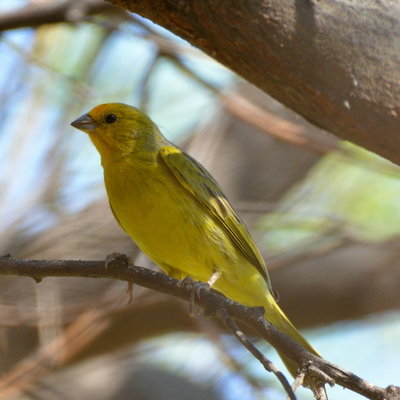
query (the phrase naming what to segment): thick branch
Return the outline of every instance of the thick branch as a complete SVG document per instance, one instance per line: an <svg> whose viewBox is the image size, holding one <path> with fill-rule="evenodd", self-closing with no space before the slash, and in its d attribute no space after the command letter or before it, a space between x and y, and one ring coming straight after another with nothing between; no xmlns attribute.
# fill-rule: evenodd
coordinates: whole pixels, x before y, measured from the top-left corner
<svg viewBox="0 0 400 400"><path fill-rule="evenodd" d="M207 0L200 2L193 0L182 1L172 0L108 0L148 18L185 39L312 122L344 139L360 145L400 164L399 108L400 82L397 78L398 72L397 55L400 49L400 33L397 28L400 21L400 5L389 0L374 0L349 4L348 0L335 0L328 3L315 0L294 1L286 0ZM113 12L116 8L107 8L101 0L79 0L59 3L34 4L0 16L0 31L57 22L82 20L85 16L100 12Z"/></svg>
<svg viewBox="0 0 400 400"><path fill-rule="evenodd" d="M328 375L335 383L361 394L370 399L378 400L387 399L397 399L400 393L400 388L392 386L386 389L375 386L363 380L350 372L319 358L309 353L266 321L263 317L259 307L249 308L236 303L221 296L203 290L200 296L194 299L195 305L203 308L208 316L218 317L218 311L222 306L232 318L247 325L269 342L280 352L305 368L311 365L313 371L321 371L320 376ZM189 284L179 281L160 273L144 268L136 266L128 266L125 258L119 257L111 260L106 267L104 261L68 261L54 260L50 261L36 260L22 260L14 259L9 256L0 257L0 275L7 275L31 277L37 281L49 276L68 277L85 277L118 279L134 283L187 301L191 299L193 287Z"/></svg>
<svg viewBox="0 0 400 400"><path fill-rule="evenodd" d="M400 50L400 33L398 29L400 17L400 5L390 0L372 0L367 2L329 1L305 0L301 1L283 0L205 0L200 2L195 0L109 0L162 26L185 39L318 126L331 132L343 139L351 141L400 164L399 108L400 84L398 77L398 54Z"/></svg>
<svg viewBox="0 0 400 400"><path fill-rule="evenodd" d="M344 139L360 145L400 164L399 108L400 82L397 78L398 69L397 58L400 48L400 33L397 28L400 18L400 6L388 0L352 3L351 8L346 0L337 0L328 3L314 0L301 1L279 0L262 1L258 0L207 0L200 2L190 0L183 2L175 0L108 0L148 18L185 39L312 122ZM0 16L0 31L30 26L34 27L46 23L82 20L86 16L100 12L117 10L98 0L87 0L31 5Z"/></svg>

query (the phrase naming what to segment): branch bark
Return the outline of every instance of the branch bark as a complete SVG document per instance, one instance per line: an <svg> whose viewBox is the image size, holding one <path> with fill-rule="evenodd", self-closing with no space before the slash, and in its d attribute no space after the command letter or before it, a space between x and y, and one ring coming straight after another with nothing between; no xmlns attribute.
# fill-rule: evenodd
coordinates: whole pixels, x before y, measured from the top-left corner
<svg viewBox="0 0 400 400"><path fill-rule="evenodd" d="M348 0L335 0L328 3L315 0L296 1L284 0L223 0L189 1L165 0L107 0L151 20L183 38L303 116L314 124L335 134L340 138L360 145L400 165L399 106L400 82L397 78L398 70L398 55L400 48L400 33L397 28L400 21L400 5L389 0L373 0L349 4ZM117 8L109 6L98 0L87 0L48 4L32 5L0 15L0 31L25 27L36 27L46 23L77 22L89 15L101 12L113 13Z"/></svg>
<svg viewBox="0 0 400 400"><path fill-rule="evenodd" d="M398 55L400 51L400 32L397 28L400 21L400 5L389 0L373 0L366 2L350 2L346 0L325 1L309 0L300 1L284 0L207 0L200 2L193 0L182 1L172 0L108 0L111 2L151 20L186 40L297 112L316 125L333 133L339 137L367 148L400 165L400 136L396 133L400 130L399 115L400 82L398 78Z"/></svg>
<svg viewBox="0 0 400 400"><path fill-rule="evenodd" d="M302 366L302 371L306 370L308 375L312 375L329 383L333 382L373 400L391 400L398 399L400 395L400 387L390 386L386 389L378 387L339 367L309 353L288 337L275 328L263 318L263 312L259 307L249 308L236 303L219 295L202 290L200 296L195 297L194 301L195 305L204 309L207 316L217 317L221 308L225 309L232 318L247 325L275 347L280 352ZM147 288L185 300L190 302L193 288L191 284L179 281L160 273L141 267L130 265L126 257L117 257L111 260L106 266L104 261L38 260L21 260L12 258L8 255L0 258L0 275L6 275L31 277L39 282L44 278L49 276L68 277L85 277L118 279L134 283Z"/></svg>

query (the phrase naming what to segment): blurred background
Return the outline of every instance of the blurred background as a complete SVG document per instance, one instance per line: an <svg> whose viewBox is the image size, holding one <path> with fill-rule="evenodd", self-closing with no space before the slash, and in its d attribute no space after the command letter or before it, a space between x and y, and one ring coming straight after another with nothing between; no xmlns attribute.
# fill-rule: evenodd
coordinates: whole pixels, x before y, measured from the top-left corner
<svg viewBox="0 0 400 400"><path fill-rule="evenodd" d="M398 361L400 357L400 290L400 169L391 163L316 128L183 41L148 21L100 1L0 0L0 253L28 259L103 259L113 251L130 254L138 265L154 268L113 220L105 194L98 154L86 135L69 126L70 122L99 103L122 102L134 105L149 114L167 138L183 147L210 170L248 226L266 260L274 288L279 292L281 308L325 358L381 387L398 383ZM32 279L0 276L0 399L88 399L109 400L132 399L282 399L286 397L277 381L214 320L189 317L187 303L135 286L132 303L127 306L126 283L103 279L47 278L37 285ZM361 396L338 387L327 391L333 399L357 399ZM284 368L271 346L254 338L261 351ZM299 399L312 399L312 393L301 388Z"/></svg>

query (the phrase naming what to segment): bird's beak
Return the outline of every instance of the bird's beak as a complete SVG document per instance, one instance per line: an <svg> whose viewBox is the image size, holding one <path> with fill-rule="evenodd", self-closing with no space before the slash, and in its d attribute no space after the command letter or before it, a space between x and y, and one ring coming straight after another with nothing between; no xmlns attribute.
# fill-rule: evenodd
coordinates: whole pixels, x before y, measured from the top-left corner
<svg viewBox="0 0 400 400"><path fill-rule="evenodd" d="M89 133L95 130L96 126L94 121L93 120L88 114L84 114L71 123L71 126L84 132Z"/></svg>

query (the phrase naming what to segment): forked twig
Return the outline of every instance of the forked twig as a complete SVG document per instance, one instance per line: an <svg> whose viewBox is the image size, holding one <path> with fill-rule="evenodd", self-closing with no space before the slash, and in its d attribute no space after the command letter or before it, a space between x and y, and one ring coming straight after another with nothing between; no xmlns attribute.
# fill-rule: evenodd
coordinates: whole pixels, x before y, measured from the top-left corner
<svg viewBox="0 0 400 400"><path fill-rule="evenodd" d="M225 325L237 338L242 344L255 358L259 360L266 370L275 374L287 393L290 400L296 400L296 397L292 388L286 378L280 370L266 357L254 346L244 333L240 330L238 326L228 313L224 307L220 307L216 312L218 316Z"/></svg>

